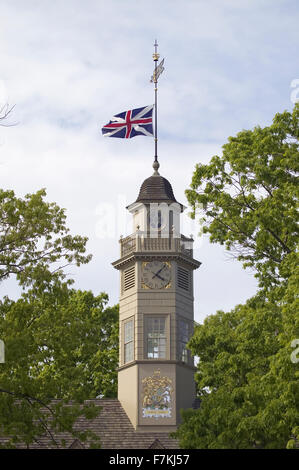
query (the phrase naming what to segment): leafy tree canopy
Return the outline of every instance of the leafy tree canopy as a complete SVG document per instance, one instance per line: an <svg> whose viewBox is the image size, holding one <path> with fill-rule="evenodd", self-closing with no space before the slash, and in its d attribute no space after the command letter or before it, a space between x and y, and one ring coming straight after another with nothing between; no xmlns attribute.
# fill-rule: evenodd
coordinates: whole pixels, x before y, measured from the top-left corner
<svg viewBox="0 0 299 470"><path fill-rule="evenodd" d="M14 273L22 286L27 286L36 281L41 285L43 281L48 282L56 272L59 277L64 277L63 268L72 263L78 266L89 261L92 255L85 255L87 238L80 236L71 236L65 224L66 219L65 210L60 208L56 203L49 203L44 200L46 193L44 189L32 194L26 195L24 199L17 198L13 191L5 191L0 189L0 281L7 278Z"/></svg>
<svg viewBox="0 0 299 470"><path fill-rule="evenodd" d="M298 365L291 361L292 348L291 344L292 338L299 338L298 300L293 289L289 288L283 299L283 309L275 302L271 302L258 295L227 313L220 311L206 318L203 324L196 327L195 333L189 344L192 353L200 357L196 378L201 403L199 410L187 410L183 412L183 422L177 433L181 447L188 448L276 448L294 447L295 438L299 439L299 374ZM296 276L298 285L298 270Z"/></svg>
<svg viewBox="0 0 299 470"><path fill-rule="evenodd" d="M275 115L272 126L239 132L236 137L230 137L223 147L223 156L213 156L209 165L197 165L190 188L186 193L195 213L198 206L203 209L205 226L204 231L210 234L210 241L222 244L247 267L254 269L259 280L260 289L252 299L226 313L221 311L207 317L203 324L196 327L194 335L189 344L193 354L199 356L196 378L201 404L198 410L187 410L183 412L183 421L176 434L182 447L191 448L273 448L294 447L299 437L299 378L298 364L292 361L292 340L299 337L298 298L299 275L297 246L298 234L298 171L299 103L291 113L287 112Z"/></svg>
<svg viewBox="0 0 299 470"><path fill-rule="evenodd" d="M118 359L118 306L107 307L108 297L105 293L94 297L92 292L72 289L72 279L66 280L63 268L72 263L79 264L89 262L90 256L85 254L87 238L70 235L65 223L65 212L54 203L44 201L45 191L41 190L22 199L16 197L12 191L0 191L0 277L3 282L13 273L23 288L22 297L14 301L5 296L0 302L0 338L5 342L5 363L0 364L0 433L8 439L5 447L21 442L29 446L46 434L54 447L64 445L53 436L58 433L68 431L81 440L88 440L98 445L97 439L89 433L76 432L72 426L81 413L92 419L100 411L91 405L82 405L83 401L91 398L116 396L117 379L116 374ZM73 406L64 406L71 401Z"/></svg>
<svg viewBox="0 0 299 470"><path fill-rule="evenodd" d="M194 210L193 218L198 207L203 207L203 231L210 234L210 241L222 244L247 267L255 268L260 285L268 288L279 283L289 275L283 267L283 263L290 254L294 252L298 241L298 215L297 206L298 202L299 138L299 102L291 113L287 112L275 115L272 125L262 128L257 126L252 130L244 130L238 133L236 137L229 137L228 143L223 146L223 155L213 157L208 165L197 164L190 189L186 191L188 200Z"/></svg>
<svg viewBox="0 0 299 470"><path fill-rule="evenodd" d="M81 403L85 400L98 397L115 397L117 385L118 343L118 307L106 307L108 299L106 293L95 297L91 292L85 292L69 289L66 283L57 283L46 292L37 295L31 291L25 294L16 302L5 298L0 304L0 336L5 339L5 363L0 366L0 425L2 433L12 436L13 442L21 441L27 444L38 441L38 437L49 429L59 431L71 430L75 420L81 413L76 406L63 409L62 402ZM55 417L50 426L45 417L44 406L51 408L51 415ZM25 412L26 422L20 419L20 409ZM91 406L83 408L83 413L90 410ZM16 398L21 403L15 407Z"/></svg>

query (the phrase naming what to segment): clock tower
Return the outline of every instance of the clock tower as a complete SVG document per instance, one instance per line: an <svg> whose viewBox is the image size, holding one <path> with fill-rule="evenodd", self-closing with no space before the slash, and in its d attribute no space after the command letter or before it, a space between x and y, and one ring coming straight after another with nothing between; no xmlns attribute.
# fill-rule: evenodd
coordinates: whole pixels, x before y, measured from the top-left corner
<svg viewBox="0 0 299 470"><path fill-rule="evenodd" d="M193 239L180 234L180 219L185 207L176 201L171 185L168 180L159 174L159 162L154 160L154 174L144 181L136 201L127 207L132 216L133 222L132 234L120 240L120 258L111 264L120 271L120 316L119 320L120 340L118 379L118 398L136 431L151 432L170 432L175 430L180 421L180 408L191 408L195 398L194 365L193 358L186 346L193 332L194 317L193 306L193 270L200 266L200 262L193 258Z"/></svg>

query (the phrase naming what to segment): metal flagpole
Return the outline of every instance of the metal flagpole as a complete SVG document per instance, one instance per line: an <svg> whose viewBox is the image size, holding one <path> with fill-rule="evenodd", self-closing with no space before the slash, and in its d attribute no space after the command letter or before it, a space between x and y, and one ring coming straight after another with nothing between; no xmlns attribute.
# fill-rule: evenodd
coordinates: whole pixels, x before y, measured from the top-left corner
<svg viewBox="0 0 299 470"><path fill-rule="evenodd" d="M153 59L155 63L155 68L150 81L154 83L155 99L155 127L154 132L155 150L155 154L153 167L154 167L156 174L158 171L159 165L158 161L157 146L158 141L157 134L157 99L158 83L158 79L161 73L163 72L164 68L164 59L161 61L159 65L157 65L160 56L157 51L158 44L156 39L155 41L155 45L154 43L155 51L153 55Z"/></svg>
<svg viewBox="0 0 299 470"><path fill-rule="evenodd" d="M155 101L155 130L154 134L155 148L155 162L159 161L158 160L157 149L157 141L158 143L157 134L157 90L158 90L157 86L158 82L157 71L157 64L159 57L159 55L157 51L158 43L157 45L157 40L155 40L155 45L154 43L155 51L153 55L153 59L155 63L154 77L154 81Z"/></svg>

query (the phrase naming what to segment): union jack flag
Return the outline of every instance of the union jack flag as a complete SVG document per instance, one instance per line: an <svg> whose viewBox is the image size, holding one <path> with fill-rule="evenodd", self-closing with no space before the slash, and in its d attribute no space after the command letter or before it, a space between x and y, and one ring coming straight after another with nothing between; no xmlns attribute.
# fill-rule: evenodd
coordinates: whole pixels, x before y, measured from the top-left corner
<svg viewBox="0 0 299 470"><path fill-rule="evenodd" d="M109 123L102 127L102 131L103 135L107 137L130 138L140 135L153 136L153 130L152 117L153 109L154 105L144 107L130 110L118 114L112 117Z"/></svg>

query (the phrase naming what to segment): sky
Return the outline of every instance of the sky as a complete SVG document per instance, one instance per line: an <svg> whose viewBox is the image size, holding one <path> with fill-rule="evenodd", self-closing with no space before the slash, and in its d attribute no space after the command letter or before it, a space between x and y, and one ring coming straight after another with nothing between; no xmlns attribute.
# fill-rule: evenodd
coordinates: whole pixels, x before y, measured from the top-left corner
<svg viewBox="0 0 299 470"><path fill-rule="evenodd" d="M54 201L66 210L67 222L72 234L88 236L88 252L93 254L92 262L79 268L69 267L69 275L74 279L76 288L108 293L111 305L117 303L119 294L119 274L110 264L119 257L119 237L133 232L125 207L136 200L142 181L152 174L154 143L151 137L138 137L128 140L103 138L100 129L114 114L154 103L154 93L150 79L153 69L152 55L154 42L157 37L161 59L165 57L165 70L159 80L158 103L158 151L161 174L171 182L176 199L188 207L185 191L189 186L196 163L208 163L213 155L221 155L222 147L229 137L244 129L269 125L275 113L291 109L299 94L298 44L299 36L299 6L297 0L154 0L150 2L143 0L84 0L0 0L0 103L16 104L10 119L11 127L0 127L0 187L13 190L20 197L46 187L48 201ZM228 310L255 294L257 285L253 272L245 271L239 262L230 258L223 247L210 243L208 237L197 236L200 227L189 220L187 208L183 226L185 235L193 234L195 239L194 257L203 263L194 275L195 320L199 322L219 309ZM16 298L19 294L15 279L0 283L0 297L7 295Z"/></svg>

